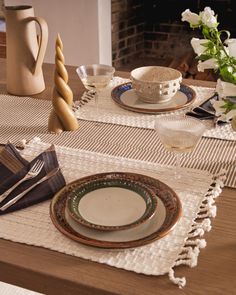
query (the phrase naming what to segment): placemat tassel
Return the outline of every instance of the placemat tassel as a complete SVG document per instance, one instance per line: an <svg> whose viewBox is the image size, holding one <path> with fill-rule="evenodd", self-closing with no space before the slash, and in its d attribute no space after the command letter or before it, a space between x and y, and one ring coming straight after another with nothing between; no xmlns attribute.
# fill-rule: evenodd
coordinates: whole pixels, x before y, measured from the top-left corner
<svg viewBox="0 0 236 295"><path fill-rule="evenodd" d="M205 219L201 222L194 222L194 224L192 226L192 230L194 230L198 228L202 228L203 230L208 232L210 231L212 227L211 226L211 220L208 218Z"/></svg>
<svg viewBox="0 0 236 295"><path fill-rule="evenodd" d="M174 276L174 270L171 268L169 271L168 275L170 280L175 284L179 286L180 290L181 289L186 285L186 279L185 277L179 278Z"/></svg>
<svg viewBox="0 0 236 295"><path fill-rule="evenodd" d="M16 143L16 146L19 148L25 148L27 144L27 140L25 139L23 139L19 141Z"/></svg>
<svg viewBox="0 0 236 295"><path fill-rule="evenodd" d="M85 91L81 97L78 101L75 101L74 106L75 109L78 110L84 105L94 98L95 96L95 92L93 91Z"/></svg>
<svg viewBox="0 0 236 295"><path fill-rule="evenodd" d="M216 199L222 191L222 189L224 186L224 182L226 178L226 171L225 169L221 169L219 173L216 176L213 183L210 188L206 195L200 208L198 213L197 218L203 219L211 217L213 218L216 217L217 209L215 205L214 204Z"/></svg>
<svg viewBox="0 0 236 295"><path fill-rule="evenodd" d="M199 209L199 212L197 216L200 218L212 217L214 218L216 217L217 209L215 205L207 204L206 205Z"/></svg>
<svg viewBox="0 0 236 295"><path fill-rule="evenodd" d="M191 240L192 239L188 240L185 242L185 246L195 246L199 247L199 249L205 248L207 244L205 239L199 239Z"/></svg>
<svg viewBox="0 0 236 295"><path fill-rule="evenodd" d="M198 228L192 231L192 232L188 234L188 238L193 238L199 236L199 237L203 236L205 232L204 229L200 228Z"/></svg>

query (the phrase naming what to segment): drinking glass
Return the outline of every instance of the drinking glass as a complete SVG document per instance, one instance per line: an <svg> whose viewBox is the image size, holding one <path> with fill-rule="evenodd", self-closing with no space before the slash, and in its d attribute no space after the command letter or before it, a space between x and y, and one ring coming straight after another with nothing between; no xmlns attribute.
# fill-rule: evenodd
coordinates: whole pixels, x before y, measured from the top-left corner
<svg viewBox="0 0 236 295"><path fill-rule="evenodd" d="M181 178L180 171L180 158L183 153L187 153L192 151L197 144L206 129L206 127L202 122L197 119L191 118L186 116L178 115L172 115L170 116L164 116L156 119L155 124L155 129L157 132L162 143L166 149L174 153L175 157L175 162L176 162L174 171L174 175L176 179Z"/></svg>
<svg viewBox="0 0 236 295"><path fill-rule="evenodd" d="M113 77L114 71L115 73L115 68L111 66L107 65L99 64L92 64L90 65L82 65L77 68L76 71L86 89L94 92L95 98L96 115L98 115L98 101L99 91L107 87Z"/></svg>

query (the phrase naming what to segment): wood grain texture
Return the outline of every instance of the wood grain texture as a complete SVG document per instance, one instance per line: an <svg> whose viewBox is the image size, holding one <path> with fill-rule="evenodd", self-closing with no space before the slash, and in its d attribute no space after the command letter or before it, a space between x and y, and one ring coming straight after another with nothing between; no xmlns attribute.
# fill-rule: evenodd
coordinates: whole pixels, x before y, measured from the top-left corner
<svg viewBox="0 0 236 295"><path fill-rule="evenodd" d="M4 32L0 32L0 58L6 58L6 33Z"/></svg>
<svg viewBox="0 0 236 295"><path fill-rule="evenodd" d="M0 32L0 45L5 45L6 47L6 32Z"/></svg>
<svg viewBox="0 0 236 295"><path fill-rule="evenodd" d="M0 45L0 58L5 58L6 56L6 46Z"/></svg>
<svg viewBox="0 0 236 295"><path fill-rule="evenodd" d="M213 229L203 237L207 240L207 247L201 250L197 267L191 269L188 267L179 267L175 269L177 276L186 276L187 284L185 288L181 290L171 283L166 275L162 276L148 276L139 274L92 262L46 249L26 245L0 239L0 280L26 288L50 295L78 295L82 294L87 295L113 294L126 295L176 295L180 294L193 295L223 295L221 294L231 295L235 293L236 287L236 220L235 216L236 208L236 189L224 188L222 194L217 200L217 216L212 222ZM69 84L73 91L75 97L81 95L84 89L79 79L76 75L74 67L67 67L70 79ZM53 65L44 65L44 69L45 79L47 86L45 91L39 95L35 96L37 98L43 98L51 93L53 84L53 73L54 69ZM6 91L5 82L5 61L0 59L0 90L2 93ZM212 82L186 80L185 83L212 87L216 84ZM129 73L117 73L118 74L129 78Z"/></svg>

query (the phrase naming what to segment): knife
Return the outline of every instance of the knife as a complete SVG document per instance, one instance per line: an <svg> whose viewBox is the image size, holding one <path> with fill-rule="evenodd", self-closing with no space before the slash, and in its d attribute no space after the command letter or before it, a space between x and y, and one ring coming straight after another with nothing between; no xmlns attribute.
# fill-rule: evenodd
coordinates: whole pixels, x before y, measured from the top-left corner
<svg viewBox="0 0 236 295"><path fill-rule="evenodd" d="M58 167L52 170L46 175L34 184L21 193L19 194L15 197L2 206L0 208L1 211L3 211L5 210L14 204L24 196L30 191L38 185L47 180L53 176L58 172L60 168Z"/></svg>

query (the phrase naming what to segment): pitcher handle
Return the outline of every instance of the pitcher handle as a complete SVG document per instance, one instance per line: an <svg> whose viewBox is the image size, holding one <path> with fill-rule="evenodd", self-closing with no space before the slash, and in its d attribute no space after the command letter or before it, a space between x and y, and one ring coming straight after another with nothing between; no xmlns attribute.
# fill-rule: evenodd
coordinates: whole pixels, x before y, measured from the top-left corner
<svg viewBox="0 0 236 295"><path fill-rule="evenodd" d="M48 38L48 27L46 22L43 18L39 17L30 17L26 19L30 21L35 21L38 23L40 30L41 38L40 36L39 48L38 52L34 69L34 74L36 74L36 75L40 72L43 62L47 46Z"/></svg>

